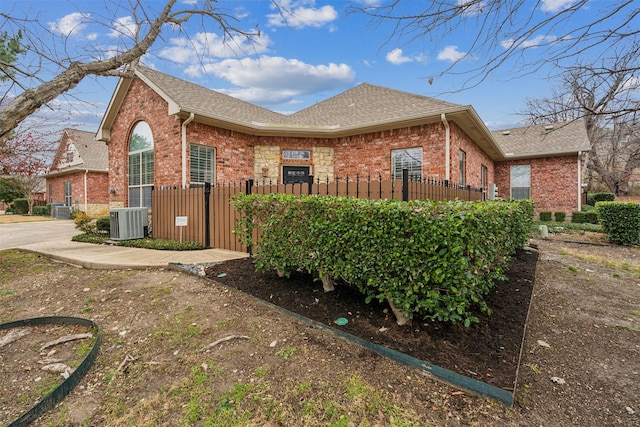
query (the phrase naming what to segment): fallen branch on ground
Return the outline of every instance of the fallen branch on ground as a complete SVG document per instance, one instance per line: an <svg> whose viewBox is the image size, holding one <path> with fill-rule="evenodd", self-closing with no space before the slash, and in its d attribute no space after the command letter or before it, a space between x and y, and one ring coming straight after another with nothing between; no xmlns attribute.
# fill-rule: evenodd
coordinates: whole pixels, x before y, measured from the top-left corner
<svg viewBox="0 0 640 427"><path fill-rule="evenodd" d="M205 351L223 342L225 342L234 339L250 339L250 337L242 335L232 335L219 339L214 342L209 344L201 349L199 350L201 351Z"/></svg>
<svg viewBox="0 0 640 427"><path fill-rule="evenodd" d="M89 333L85 333L83 334L79 334L64 336L53 341L47 343L39 349L41 351L49 347L50 347L63 343L75 340L78 340L88 338L93 338L93 334Z"/></svg>
<svg viewBox="0 0 640 427"><path fill-rule="evenodd" d="M21 329L13 329L8 332L0 341L0 348L5 346L17 340L22 337L31 333L31 329L27 328L23 328Z"/></svg>

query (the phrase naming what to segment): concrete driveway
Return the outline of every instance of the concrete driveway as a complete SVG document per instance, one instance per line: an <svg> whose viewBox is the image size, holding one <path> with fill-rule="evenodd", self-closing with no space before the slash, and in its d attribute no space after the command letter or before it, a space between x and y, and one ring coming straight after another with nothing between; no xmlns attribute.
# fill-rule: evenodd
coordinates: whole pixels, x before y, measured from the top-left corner
<svg viewBox="0 0 640 427"><path fill-rule="evenodd" d="M82 232L75 228L74 220L42 220L44 221L20 222L14 223L0 224L0 249L20 248L37 243L43 243L62 240L66 241L70 241L71 237Z"/></svg>

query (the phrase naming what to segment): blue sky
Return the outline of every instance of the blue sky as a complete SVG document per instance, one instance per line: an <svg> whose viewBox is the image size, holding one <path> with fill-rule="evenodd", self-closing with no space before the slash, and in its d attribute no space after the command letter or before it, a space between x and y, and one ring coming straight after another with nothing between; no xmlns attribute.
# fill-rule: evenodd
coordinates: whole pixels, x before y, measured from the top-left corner
<svg viewBox="0 0 640 427"><path fill-rule="evenodd" d="M467 77L449 73L429 83L428 78L460 60L458 71L477 65L483 58L469 54L471 29L454 31L442 39L422 37L414 40L393 38L390 23L374 27L363 14L346 14L346 6L372 3L376 0L345 1L283 0L279 3L292 13L284 19L268 0L232 1L221 0L216 4L228 14L240 18L236 25L242 30L261 33L253 45L238 36L223 44L220 29L208 23L204 28L197 18L179 31L164 31L160 41L142 61L145 65L211 89L217 90L282 113L297 111L364 82L437 98L459 104L471 104L491 130L518 126L518 112L523 109L525 99L549 95L553 84L547 77L557 71L546 66L534 73L522 72L515 60L507 62L503 68L475 87L459 92ZM3 0L1 8L13 16L27 16L38 21L58 41L42 36L44 46L59 53L65 50L82 59L109 56L120 40L132 31L132 17L126 1L71 1L49 0L11 2ZM64 111L63 122L91 131L96 130L118 80L115 76L87 79L69 94L56 100L46 114L53 116ZM578 0L530 0L530 11L543 17L561 11ZM573 20L590 19L594 13L610 6L609 0L592 0ZM563 28L554 28L558 33L532 33L528 43L556 40ZM177 8L185 8L198 0L178 0ZM160 9L163 1L147 1L146 7ZM542 53L530 48L528 61ZM502 38L499 43L507 47L510 39ZM406 2L408 9L419 3ZM65 38L64 46L58 42Z"/></svg>

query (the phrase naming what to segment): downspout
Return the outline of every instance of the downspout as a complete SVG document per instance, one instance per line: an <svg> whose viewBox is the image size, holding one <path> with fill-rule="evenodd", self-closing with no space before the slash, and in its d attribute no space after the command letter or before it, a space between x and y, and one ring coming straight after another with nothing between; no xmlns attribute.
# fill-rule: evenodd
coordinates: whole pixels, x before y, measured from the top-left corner
<svg viewBox="0 0 640 427"><path fill-rule="evenodd" d="M88 213L88 202L87 198L88 196L87 181L88 169L85 170L84 179L84 212L87 213Z"/></svg>
<svg viewBox="0 0 640 427"><path fill-rule="evenodd" d="M441 119L445 127L445 179L450 182L450 127L446 117L445 113L441 113Z"/></svg>
<svg viewBox="0 0 640 427"><path fill-rule="evenodd" d="M186 172L187 164L187 132L186 132L188 124L193 120L195 115L191 111L189 118L184 121L182 125L182 188L186 188L187 178L187 170Z"/></svg>
<svg viewBox="0 0 640 427"><path fill-rule="evenodd" d="M578 195L577 210L581 212L582 205L581 207L582 197L582 159L583 155L582 151L579 151L578 154L578 187Z"/></svg>

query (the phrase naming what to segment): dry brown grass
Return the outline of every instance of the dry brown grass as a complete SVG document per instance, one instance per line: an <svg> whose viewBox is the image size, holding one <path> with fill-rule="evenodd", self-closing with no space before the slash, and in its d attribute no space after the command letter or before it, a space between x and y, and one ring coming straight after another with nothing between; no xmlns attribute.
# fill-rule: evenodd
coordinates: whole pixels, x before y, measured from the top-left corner
<svg viewBox="0 0 640 427"><path fill-rule="evenodd" d="M0 213L0 224L4 224L24 222L47 221L51 221L53 218L42 216L34 216L24 215L8 214Z"/></svg>

